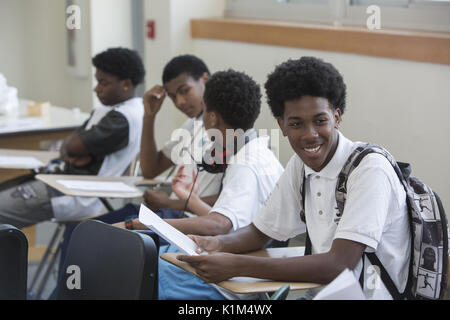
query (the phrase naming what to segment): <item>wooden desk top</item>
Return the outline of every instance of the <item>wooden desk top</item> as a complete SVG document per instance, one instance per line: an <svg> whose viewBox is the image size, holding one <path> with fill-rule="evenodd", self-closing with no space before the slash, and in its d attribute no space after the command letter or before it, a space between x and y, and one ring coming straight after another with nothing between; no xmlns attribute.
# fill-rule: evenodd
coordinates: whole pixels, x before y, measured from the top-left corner
<svg viewBox="0 0 450 320"><path fill-rule="evenodd" d="M319 287L320 284L301 282L285 282L266 280L247 277L236 277L216 284L219 286L235 293L242 294L250 294L266 292L274 292L286 284L290 286L290 290L301 290ZM304 247L288 247L284 248L271 248L264 250L257 251L246 254L253 256L273 258L284 258L298 256L302 256L304 253ZM161 258L197 276L198 276L193 268L187 263L177 260L176 257L184 253L163 253Z"/></svg>

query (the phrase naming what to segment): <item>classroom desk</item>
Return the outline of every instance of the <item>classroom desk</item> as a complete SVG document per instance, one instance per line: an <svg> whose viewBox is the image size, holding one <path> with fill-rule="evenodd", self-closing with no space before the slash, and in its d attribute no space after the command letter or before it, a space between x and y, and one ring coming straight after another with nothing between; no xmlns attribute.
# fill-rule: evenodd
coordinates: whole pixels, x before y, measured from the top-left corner
<svg viewBox="0 0 450 320"><path fill-rule="evenodd" d="M18 116L4 115L0 115L0 148L9 149L13 148L15 149L40 150L42 141L52 141L62 139L66 137L75 129L84 123L89 117L89 113L75 112L69 109L51 105L47 115L39 117L28 117L26 108L28 104L33 102L29 100L21 99L20 102Z"/></svg>
<svg viewBox="0 0 450 320"><path fill-rule="evenodd" d="M59 180L76 180L80 181L111 182L122 182L131 187L146 186L152 186L170 183L157 179L144 179L141 177L126 176L114 177L107 177L87 175L67 175L45 174L37 174L36 178L64 194L70 196L96 197L97 198L133 198L143 196L143 191L139 190L135 192L111 192L96 190L91 191L70 189L57 182Z"/></svg>
<svg viewBox="0 0 450 320"><path fill-rule="evenodd" d="M128 177L124 176L120 177L102 177L96 176L74 175L68 175L38 174L35 178L45 183L66 195L73 196L79 196L94 197L102 199L107 198L132 198L142 196L143 192L139 190L138 192L132 193L108 193L96 191L85 191L71 190L56 182L58 180L79 180L102 181L108 181L123 182L131 186L141 187L148 186L154 186L166 184L170 184L170 182L157 179L144 179L141 177ZM29 261L36 261L41 259L44 254L45 247L39 246L34 249L29 256ZM26 235L35 238L35 230L33 229L25 228L28 229ZM106 205L108 203L102 202Z"/></svg>
<svg viewBox="0 0 450 320"><path fill-rule="evenodd" d="M34 158L38 160L44 164L47 164L51 160L59 157L59 152L51 151L35 151L29 150L7 149L0 149L0 156L23 157L30 157ZM0 183L18 176L29 173L33 169L38 169L36 168L25 165L12 163L10 164L0 164Z"/></svg>
<svg viewBox="0 0 450 320"><path fill-rule="evenodd" d="M217 283L217 285L235 293L244 294L251 294L269 292L274 292L284 285L289 285L291 290L303 290L322 286L320 284L303 282L286 282L266 280L246 277L238 277ZM257 251L246 254L247 255L262 257L278 258L282 258L298 256L302 256L304 253L304 247L287 247L283 248L271 248ZM163 253L161 258L197 276L195 269L191 267L188 263L183 262L176 259L177 256L184 253Z"/></svg>
<svg viewBox="0 0 450 320"><path fill-rule="evenodd" d="M41 181L51 187L59 191L66 196L74 196L100 198L108 210L114 210L104 198L122 198L122 199L139 197L143 195L143 191L137 188L139 186L152 186L168 183L161 180L155 179L149 180L142 177L127 176L113 177L109 177L89 175L71 175L49 174L36 174L35 179ZM33 291L34 286L37 282L45 265L51 266L45 271L37 293L38 298L41 294L55 261L55 258L61 248L61 242L55 242L64 228L61 223L66 221L57 220L58 226L44 254L36 274L31 283L30 291ZM132 192L105 191L100 189L96 190L85 190L69 188L59 182L64 181L83 181L82 188L86 188L90 181L95 182L121 182L134 189ZM71 218L70 221L82 221L90 218L94 218L99 215L79 218ZM53 252L50 260L47 264L47 261L50 256L50 252ZM105 186L110 188L111 184ZM104 188L105 184L100 186ZM77 188L81 187L78 185Z"/></svg>
<svg viewBox="0 0 450 320"><path fill-rule="evenodd" d="M0 149L0 156L23 157L29 157L37 159L45 165L50 161L59 157L59 152L53 151L37 151L31 150L9 149ZM12 170L16 169L21 170L34 169L38 169L33 166L21 165L23 164L10 163L12 164L0 164L0 169L8 169Z"/></svg>

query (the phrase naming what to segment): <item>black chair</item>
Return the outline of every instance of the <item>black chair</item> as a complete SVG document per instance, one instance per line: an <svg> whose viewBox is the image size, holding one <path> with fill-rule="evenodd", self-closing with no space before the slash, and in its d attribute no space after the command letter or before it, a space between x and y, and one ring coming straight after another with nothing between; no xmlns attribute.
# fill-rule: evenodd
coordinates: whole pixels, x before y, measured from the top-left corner
<svg viewBox="0 0 450 320"><path fill-rule="evenodd" d="M2 224L0 226L0 300L26 300L27 286L28 242L22 231L10 225Z"/></svg>
<svg viewBox="0 0 450 320"><path fill-rule="evenodd" d="M146 235L119 228L94 220L87 220L78 225L73 232L68 249L62 272L63 276L58 285L57 300L95 300L99 299L112 300L124 300L157 299L157 278L158 250L152 238Z"/></svg>

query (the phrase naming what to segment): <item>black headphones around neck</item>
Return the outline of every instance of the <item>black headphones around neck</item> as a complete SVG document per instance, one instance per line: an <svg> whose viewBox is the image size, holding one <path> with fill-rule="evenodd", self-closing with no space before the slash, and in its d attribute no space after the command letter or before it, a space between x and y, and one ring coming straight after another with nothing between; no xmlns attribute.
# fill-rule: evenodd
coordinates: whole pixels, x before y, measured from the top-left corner
<svg viewBox="0 0 450 320"><path fill-rule="evenodd" d="M217 163L214 161L210 164L206 163L204 157L202 157L202 163L197 165L198 171L205 171L212 174L225 173L227 166L227 156L230 151L224 148L220 158L222 159L221 163ZM252 140L258 137L258 133L256 129L253 128L246 132L244 136L244 145L240 146L242 147ZM234 140L234 150L233 155L236 155L239 150L237 140ZM216 157L216 148L214 148L210 151L208 151L212 158L215 159Z"/></svg>

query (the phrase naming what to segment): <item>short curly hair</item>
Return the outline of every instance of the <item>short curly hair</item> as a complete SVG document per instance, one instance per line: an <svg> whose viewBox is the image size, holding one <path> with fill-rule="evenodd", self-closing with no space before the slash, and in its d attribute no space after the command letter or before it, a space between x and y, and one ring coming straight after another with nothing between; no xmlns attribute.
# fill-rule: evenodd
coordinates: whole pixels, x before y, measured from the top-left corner
<svg viewBox="0 0 450 320"><path fill-rule="evenodd" d="M283 116L284 112L284 102L299 99L306 95L325 98L329 101L331 109L340 109L343 115L346 105L346 86L341 75L334 66L315 57L303 57L296 60L291 59L277 66L273 72L269 75L265 85L268 103L274 116L279 117Z"/></svg>
<svg viewBox="0 0 450 320"><path fill-rule="evenodd" d="M186 73L191 76L194 80L198 80L204 73L210 74L209 70L204 61L197 57L193 55L186 55L188 54L174 57L168 62L164 68L162 76L163 85L164 84L184 73Z"/></svg>
<svg viewBox="0 0 450 320"><path fill-rule="evenodd" d="M130 79L135 88L138 84L142 83L145 75L145 69L142 61L138 53L135 51L125 48L117 47L119 48L111 48L96 55L92 60L93 65L98 69L118 77L120 79Z"/></svg>
<svg viewBox="0 0 450 320"><path fill-rule="evenodd" d="M249 76L244 73L231 70L215 72L205 84L204 100L207 111L215 111L219 113L226 123L233 127L233 129L240 129L247 130L252 128L260 112L261 100L261 93L260 86Z"/></svg>

